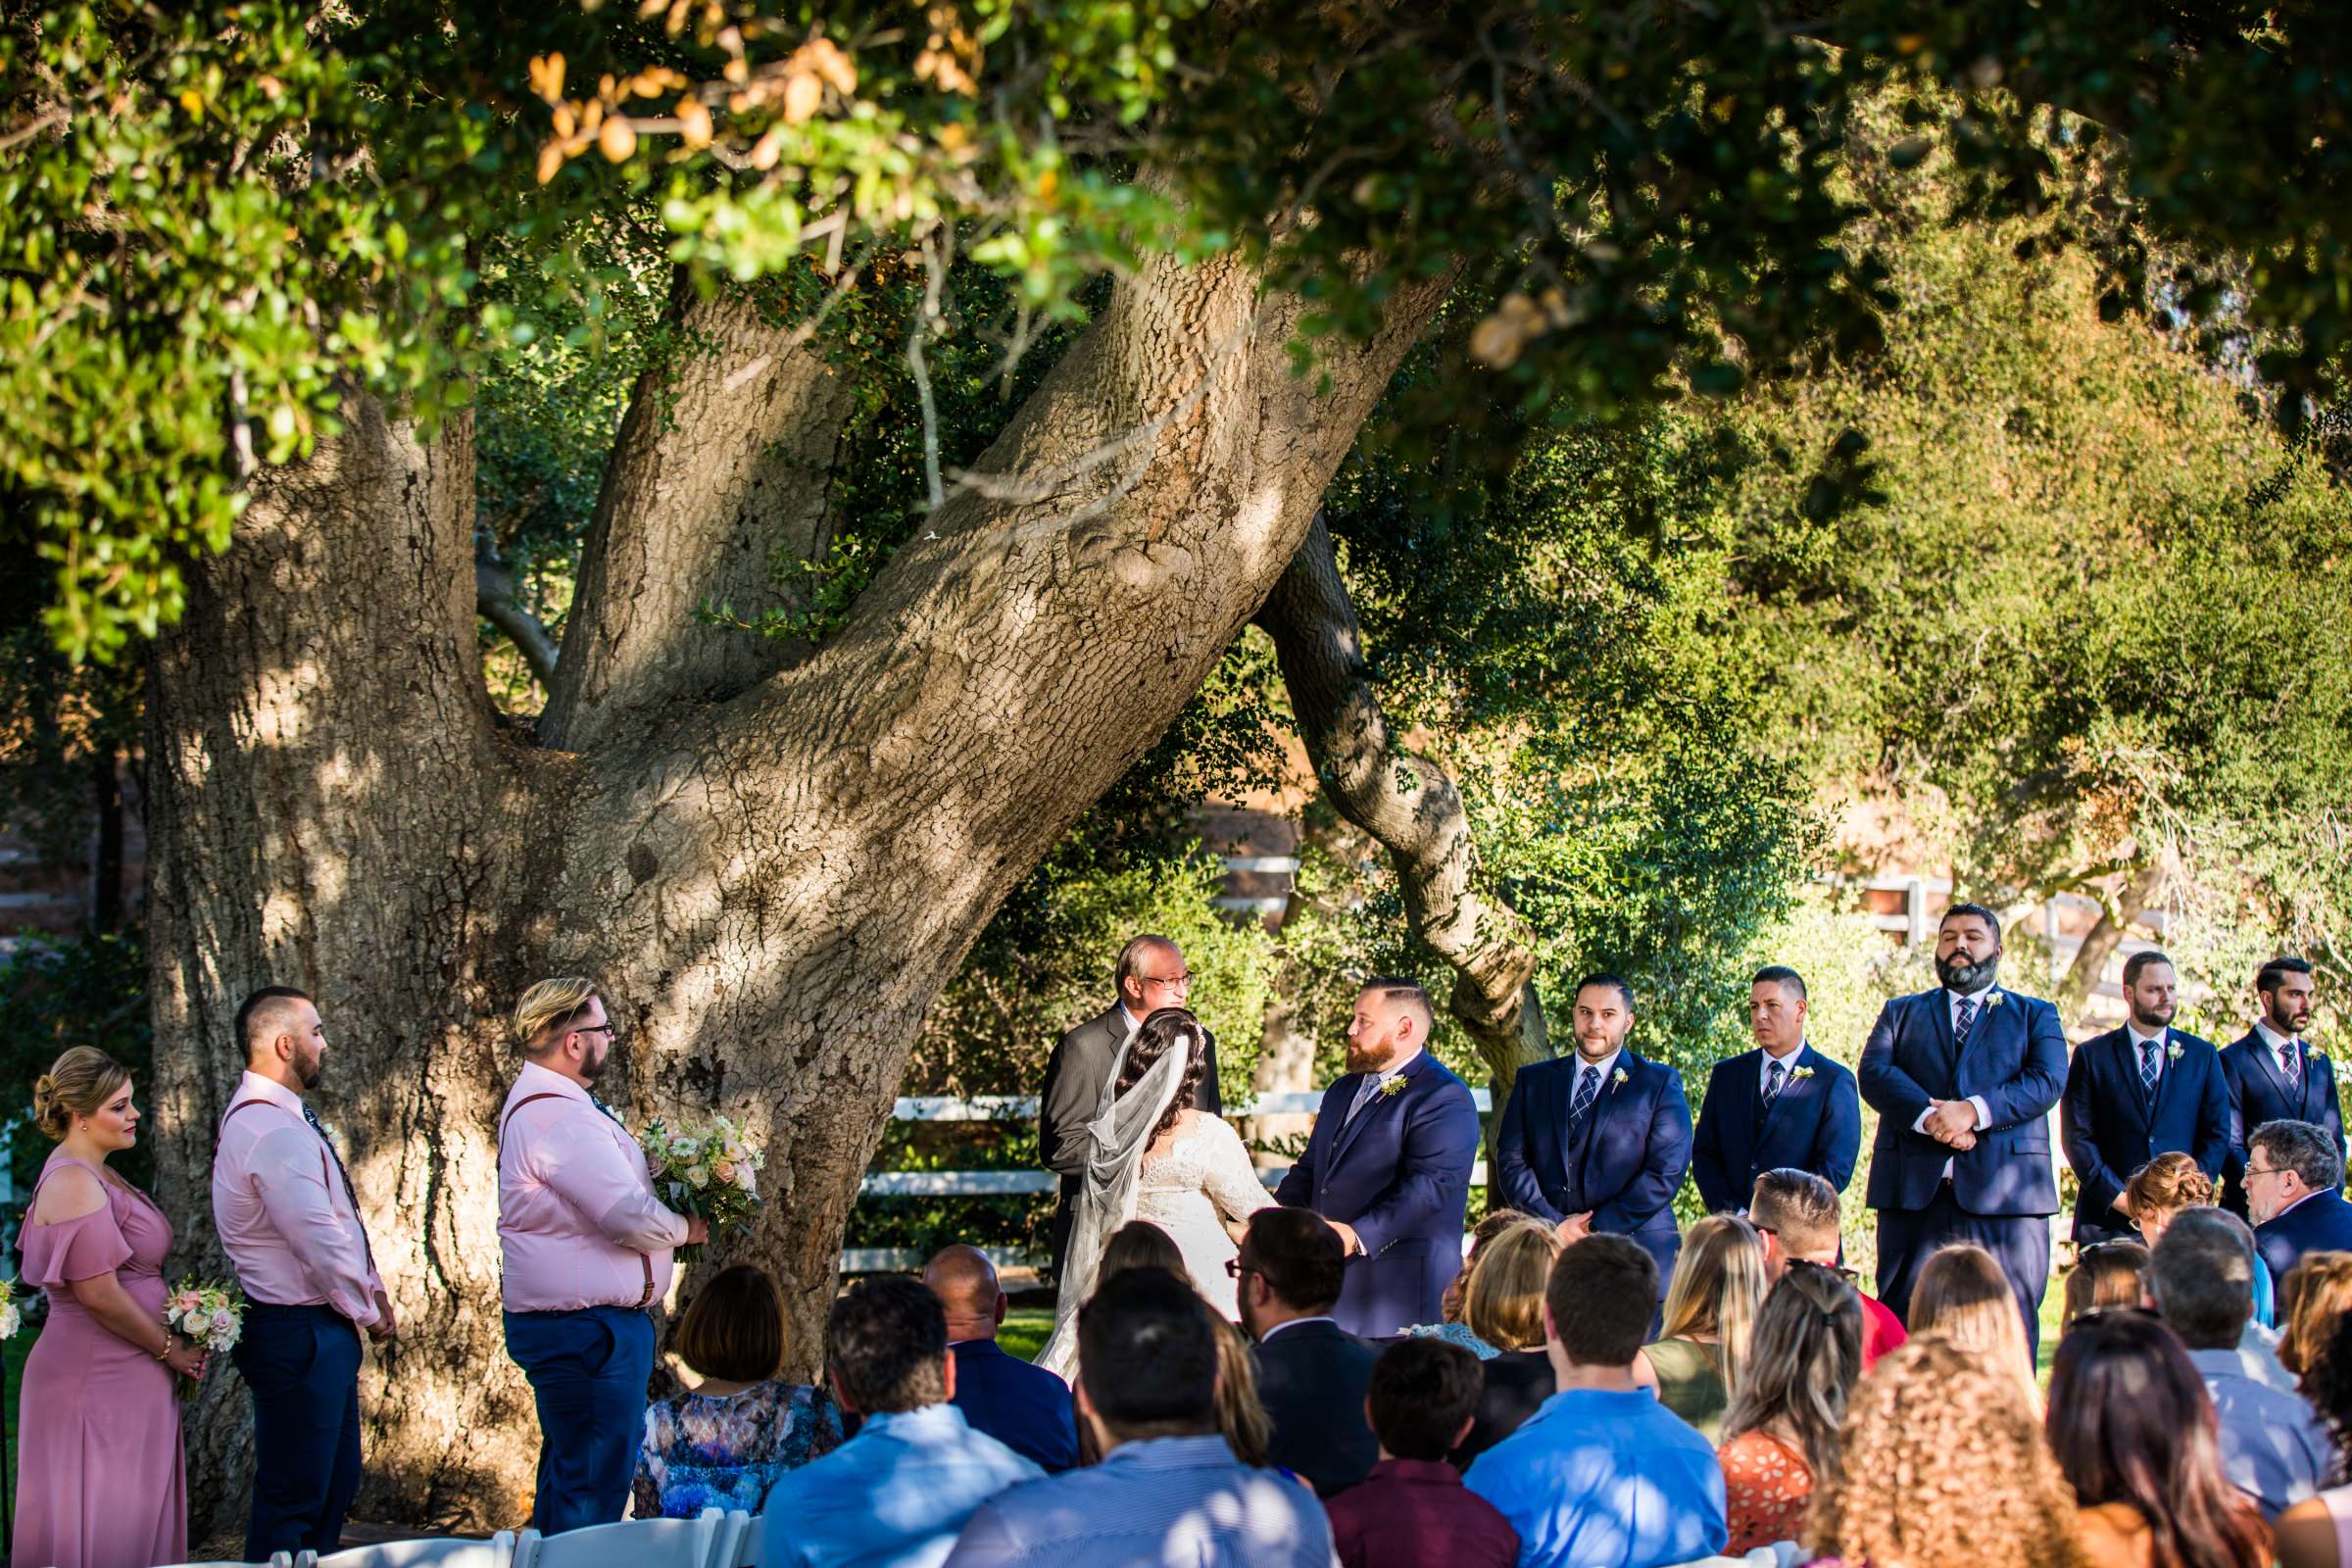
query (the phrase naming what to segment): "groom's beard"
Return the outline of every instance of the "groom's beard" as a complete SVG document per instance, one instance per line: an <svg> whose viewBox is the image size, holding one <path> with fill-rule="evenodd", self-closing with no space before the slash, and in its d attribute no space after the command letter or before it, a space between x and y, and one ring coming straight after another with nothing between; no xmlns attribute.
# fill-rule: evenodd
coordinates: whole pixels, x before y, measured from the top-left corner
<svg viewBox="0 0 2352 1568"><path fill-rule="evenodd" d="M1350 1041L1345 1048L1344 1063L1347 1073L1361 1074L1384 1070L1395 1061L1399 1054L1399 1047L1392 1040L1376 1048L1359 1048Z"/></svg>
<svg viewBox="0 0 2352 1568"><path fill-rule="evenodd" d="M1936 960L1936 969L1939 980L1946 989L1961 996L1970 996L1992 984L1997 972L2000 955L1996 953L1977 962L1939 957Z"/></svg>

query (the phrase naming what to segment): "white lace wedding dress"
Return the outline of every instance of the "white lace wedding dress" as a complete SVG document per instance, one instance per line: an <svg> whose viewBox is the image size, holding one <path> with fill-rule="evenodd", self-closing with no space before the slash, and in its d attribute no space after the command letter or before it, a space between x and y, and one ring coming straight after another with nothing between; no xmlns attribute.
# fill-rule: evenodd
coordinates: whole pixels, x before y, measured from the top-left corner
<svg viewBox="0 0 2352 1568"><path fill-rule="evenodd" d="M1176 1241L1197 1291L1229 1321L1238 1317L1237 1283L1225 1268L1239 1250L1223 1222L1240 1222L1273 1201L1254 1172L1246 1146L1232 1126L1214 1115L1188 1110L1165 1148L1147 1152L1142 1164L1136 1215L1160 1227Z"/></svg>

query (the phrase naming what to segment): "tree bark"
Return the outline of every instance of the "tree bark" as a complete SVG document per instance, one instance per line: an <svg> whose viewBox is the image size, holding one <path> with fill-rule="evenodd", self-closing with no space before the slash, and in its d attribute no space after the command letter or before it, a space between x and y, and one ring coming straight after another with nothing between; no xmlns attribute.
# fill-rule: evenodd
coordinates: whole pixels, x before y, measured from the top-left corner
<svg viewBox="0 0 2352 1568"><path fill-rule="evenodd" d="M2130 871L2112 899L2101 900L2101 913L2087 933L2058 986L2056 1002L2061 1017L2071 1018L2079 1014L2101 980L2105 965L2126 936L2129 927L2145 911L2160 877L2160 868L2151 862Z"/></svg>
<svg viewBox="0 0 2352 1568"><path fill-rule="evenodd" d="M831 643L723 700L695 701L743 673L699 628L660 624L651 599L685 610L656 551L682 529L699 571L741 514L677 501L750 491L741 448L666 446L634 410L616 450L584 580L632 603L576 607L558 673L569 756L524 749L496 730L474 652L469 427L457 421L428 443L364 400L317 460L268 477L226 556L199 566L184 623L157 647L151 708L153 974L164 1191L190 1261L220 1268L204 1192L215 1122L237 1077L232 1010L252 986L291 982L318 996L329 1029L328 1078L362 1205L408 1336L395 1368L366 1374L369 1464L361 1515L479 1528L520 1520L537 1435L522 1382L502 1354L492 1118L518 1063L501 1020L523 985L548 973L594 973L623 1033L613 1098L626 1115L733 1113L770 1150L768 1200L749 1234L721 1242L702 1267L752 1259L776 1272L790 1304L790 1372L813 1374L843 1229L925 1006L1009 889L1178 712L1298 548L1322 490L1446 282L1399 290L1377 336L1322 357L1327 390L1291 373L1284 348L1298 310L1239 262L1186 268L1158 262L1124 283L926 530L878 576ZM191 1427L200 1520L231 1520L242 1505L243 1396L221 1378ZM677 398L721 417L737 359L718 354ZM772 554L746 534L729 559Z"/></svg>
<svg viewBox="0 0 2352 1568"><path fill-rule="evenodd" d="M1532 980L1536 961L1523 923L1508 905L1478 887L1475 847L1459 794L1444 768L1396 744L1370 681L1357 622L1327 528L1319 515L1257 618L1272 636L1297 719L1321 784L1337 809L1390 850L1412 928L1454 971L1447 1009L1475 1043L1492 1075L1494 1106L1498 1113L1521 1066L1551 1056L1543 1009Z"/></svg>

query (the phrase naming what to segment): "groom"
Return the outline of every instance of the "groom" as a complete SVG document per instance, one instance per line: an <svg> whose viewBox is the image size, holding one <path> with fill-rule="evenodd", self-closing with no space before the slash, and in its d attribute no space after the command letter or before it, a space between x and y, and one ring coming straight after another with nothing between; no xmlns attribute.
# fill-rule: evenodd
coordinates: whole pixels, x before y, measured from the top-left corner
<svg viewBox="0 0 2352 1568"><path fill-rule="evenodd" d="M1346 1072L1325 1094L1305 1151L1275 1191L1278 1203L1318 1212L1340 1238L1347 1260L1342 1296L1330 1316L1347 1332L1368 1339L1392 1338L1410 1325L1438 1322L1442 1294L1460 1269L1462 1233L1469 1182L1480 1140L1479 1116L1469 1089L1426 1051L1435 1013L1428 994L1413 980L1373 976L1360 989L1348 1034Z"/></svg>

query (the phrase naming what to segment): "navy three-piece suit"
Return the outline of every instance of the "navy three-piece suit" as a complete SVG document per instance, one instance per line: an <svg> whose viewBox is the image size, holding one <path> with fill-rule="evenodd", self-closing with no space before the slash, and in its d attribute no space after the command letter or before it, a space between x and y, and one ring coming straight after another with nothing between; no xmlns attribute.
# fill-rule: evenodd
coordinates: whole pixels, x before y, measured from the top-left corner
<svg viewBox="0 0 2352 1568"><path fill-rule="evenodd" d="M2030 1344L2037 1340L2039 1304L2047 1284L2050 1243L2048 1217L2059 1208L2046 1115L2060 1099L2067 1071L2066 1040L2053 1004L1994 987L1977 1013L1964 1048L1955 1046L1950 995L1940 988L1887 1002L1860 1054L1857 1077L1862 1098L1881 1113L1867 1191L1868 1204L1879 1212L1878 1298L1906 1319L1919 1268L1937 1248L1956 1241L1980 1244L1997 1258L2017 1295ZM1945 1101L1982 1098L1986 1114L1969 1151L1959 1152L1913 1128L1933 1100Z"/></svg>
<svg viewBox="0 0 2352 1568"><path fill-rule="evenodd" d="M2079 1184L2074 1225L2077 1242L2086 1243L2133 1232L2133 1222L2113 1204L2137 1169L2163 1152L2188 1152L2208 1177L2219 1178L2229 1148L2229 1097L2218 1051L2208 1042L2180 1030L2165 1029L2159 1041L2159 1074L2152 1095L2143 1082L2141 1060L2127 1028L2119 1028L2075 1048L2059 1111L2063 1149Z"/></svg>
<svg viewBox="0 0 2352 1568"><path fill-rule="evenodd" d="M1343 1330L1365 1339L1391 1338L1412 1325L1438 1322L1443 1292L1459 1271L1468 1187L1480 1141L1479 1114L1468 1087L1426 1051L1400 1070L1401 1089L1374 1095L1349 1118L1363 1075L1345 1074L1326 1091L1306 1149L1276 1189L1277 1203L1309 1209L1354 1228L1363 1251L1347 1259L1342 1299L1331 1315Z"/></svg>
<svg viewBox="0 0 2352 1568"><path fill-rule="evenodd" d="M2224 1171L2223 1204L2242 1217L2248 1215L2241 1177L2247 1156L2247 1137L2267 1120L2291 1119L2317 1124L2333 1138L2340 1157L2346 1152L2345 1132L2330 1060L2317 1052L2298 1046L2302 1069L2291 1088L2280 1070L2278 1057L2256 1029L2219 1053L2230 1102L2229 1149Z"/></svg>
<svg viewBox="0 0 2352 1568"><path fill-rule="evenodd" d="M1862 1114L1853 1073L1806 1043L1789 1059L1790 1076L1769 1108L1764 1104L1765 1054L1760 1048L1720 1061L1712 1069L1693 1139L1690 1172L1709 1212L1745 1211L1757 1176L1768 1170L1792 1167L1818 1175L1841 1193L1850 1182L1859 1152Z"/></svg>
<svg viewBox="0 0 2352 1568"><path fill-rule="evenodd" d="M1512 1207L1556 1223L1568 1214L1590 1211L1593 1233L1629 1235L1658 1262L1658 1297L1662 1299L1681 1245L1672 1202L1691 1160L1692 1124L1679 1072L1623 1050L1573 1136L1568 1130L1582 1057L1574 1054L1522 1068L1508 1100L1495 1143L1499 1185Z"/></svg>

